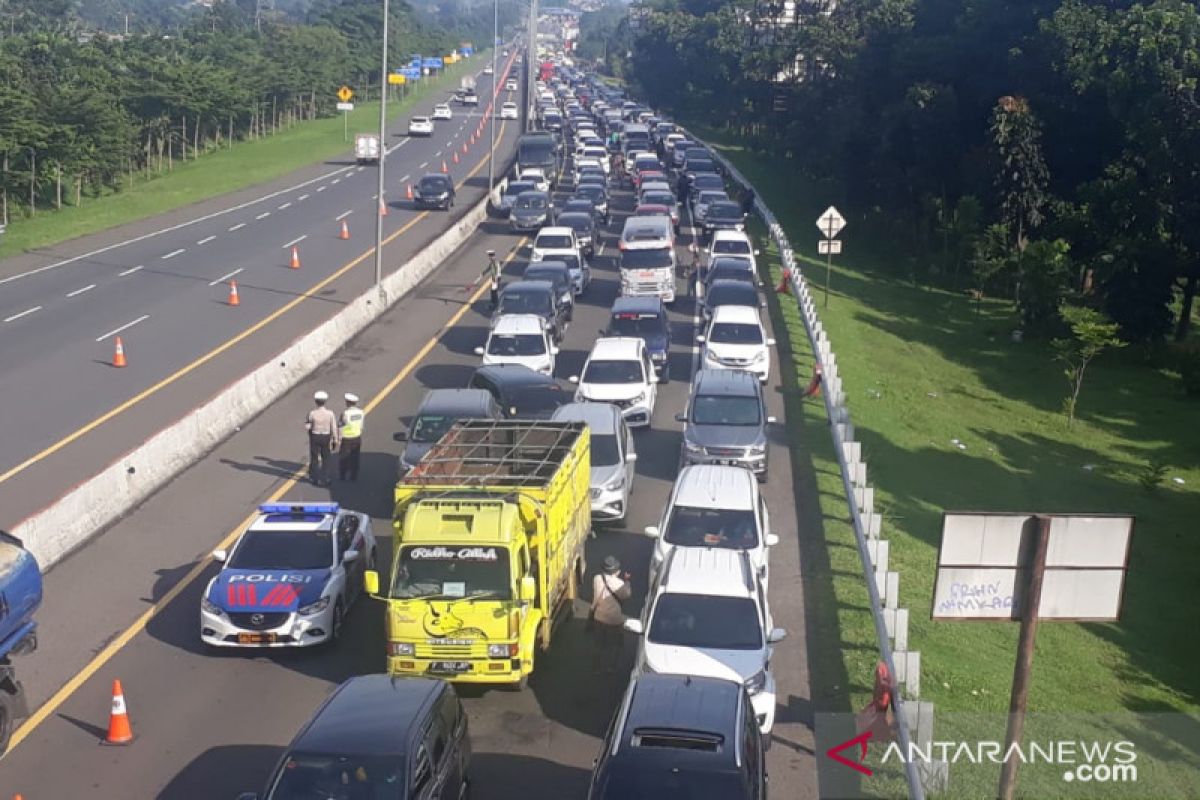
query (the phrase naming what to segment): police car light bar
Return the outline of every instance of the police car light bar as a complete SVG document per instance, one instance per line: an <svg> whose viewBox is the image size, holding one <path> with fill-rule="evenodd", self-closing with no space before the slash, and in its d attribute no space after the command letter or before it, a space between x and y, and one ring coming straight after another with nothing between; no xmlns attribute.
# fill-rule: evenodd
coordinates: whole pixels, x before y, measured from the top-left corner
<svg viewBox="0 0 1200 800"><path fill-rule="evenodd" d="M264 504L259 506L259 512L266 514L336 514L340 507L338 503L329 502L327 503L312 503L296 504L280 503Z"/></svg>

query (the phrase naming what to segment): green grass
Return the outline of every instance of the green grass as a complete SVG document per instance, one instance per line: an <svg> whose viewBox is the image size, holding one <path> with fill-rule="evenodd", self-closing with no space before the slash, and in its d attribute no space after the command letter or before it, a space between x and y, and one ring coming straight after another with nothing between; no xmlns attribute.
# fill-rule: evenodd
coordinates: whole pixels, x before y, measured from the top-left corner
<svg viewBox="0 0 1200 800"><path fill-rule="evenodd" d="M174 170L147 181L139 174L133 187L97 198L84 198L81 207L65 206L62 211L41 210L31 218L11 218L6 235L0 238L0 257L57 243L138 220L227 193L260 184L352 149L355 132L378 130L379 103L373 102L357 104L348 121L349 141L344 140L342 115L300 123L289 129L260 140L238 142L231 148L215 151L184 163L176 160ZM389 103L389 117L401 115L420 99L450 89L467 69L483 62L479 56L448 67L435 81L424 80L401 101Z"/></svg>
<svg viewBox="0 0 1200 800"><path fill-rule="evenodd" d="M1045 344L1011 342L1011 310L1003 304L985 304L979 312L966 297L893 279L887 265L854 255L868 249L855 242L853 214L847 214L846 254L834 270L830 304L817 310L830 336L884 524L884 535L892 541L891 563L901 576L901 604L911 610L910 643L922 652L922 694L944 711L1002 712L1007 709L1017 634L1015 623L931 623L928 613L943 509L1129 513L1137 518L1122 620L1114 624L1046 623L1040 628L1030 701L1031 710L1077 711L1198 712L1200 692L1189 668L1200 654L1196 608L1191 596L1200 544L1193 530L1200 507L1200 431L1195 424L1197 406L1183 397L1176 377L1140 364L1132 352L1100 357L1088 373L1076 426L1067 429L1060 411L1066 381ZM832 595L811 606L817 631L809 649L814 662L814 695L836 703L849 680L849 704L858 709L865 701L876 650L859 560L846 519L845 501L821 407L805 402L799 435L812 464L823 529L813 533L825 546L829 572L815 581ZM825 264L812 258L816 233L811 223L826 204L778 169L778 164L733 148L725 151L760 190L811 267L810 280L821 285ZM807 384L813 359L793 300L774 310L788 334L798 382ZM1151 460L1168 464L1166 483L1150 494L1137 479Z"/></svg>

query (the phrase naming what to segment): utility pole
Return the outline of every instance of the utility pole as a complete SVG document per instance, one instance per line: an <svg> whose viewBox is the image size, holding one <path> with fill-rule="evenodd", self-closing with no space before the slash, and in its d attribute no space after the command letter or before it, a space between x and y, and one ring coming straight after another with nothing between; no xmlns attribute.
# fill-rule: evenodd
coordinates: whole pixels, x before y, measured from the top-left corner
<svg viewBox="0 0 1200 800"><path fill-rule="evenodd" d="M534 121L531 106L534 95L535 79L535 64L537 57L538 5L538 0L531 0L529 30L529 43L527 63L526 125L525 123L525 132L532 131L534 126Z"/></svg>
<svg viewBox="0 0 1200 800"><path fill-rule="evenodd" d="M386 109L387 103L389 1L383 0L383 20L380 82L381 92L379 130L379 155L377 189L378 207L376 211L376 237L374 259L376 287L382 301L384 297L382 281L383 214L385 199L384 193L385 179L385 164L387 153Z"/></svg>
<svg viewBox="0 0 1200 800"><path fill-rule="evenodd" d="M493 0L494 16L494 21L492 43L492 80L493 84L490 104L492 111L490 115L490 146L488 159L489 179L488 177L489 195L494 191L495 176L494 169L494 156L496 144L496 130L495 123L497 111L494 104L498 96L498 87L497 82L499 78L496 71L498 42L498 0Z"/></svg>

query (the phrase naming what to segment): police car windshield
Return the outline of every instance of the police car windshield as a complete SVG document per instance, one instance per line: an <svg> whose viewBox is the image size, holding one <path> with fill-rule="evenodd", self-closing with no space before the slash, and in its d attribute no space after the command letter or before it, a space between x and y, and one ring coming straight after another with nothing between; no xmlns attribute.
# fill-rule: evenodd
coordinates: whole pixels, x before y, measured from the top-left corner
<svg viewBox="0 0 1200 800"><path fill-rule="evenodd" d="M285 569L304 570L329 568L333 561L332 536L331 531L295 530L275 530L265 531L247 531L229 559L227 566L234 569Z"/></svg>
<svg viewBox="0 0 1200 800"><path fill-rule="evenodd" d="M406 784L404 759L390 756L356 756L295 753L288 757L268 795L268 800L310 800L314 798L343 798L399 796Z"/></svg>
<svg viewBox="0 0 1200 800"><path fill-rule="evenodd" d="M403 599L435 598L448 599L484 597L491 599L512 599L512 581L507 550L491 547L421 545L404 547L400 553L391 593L392 598Z"/></svg>
<svg viewBox="0 0 1200 800"><path fill-rule="evenodd" d="M664 537L665 542L675 545L689 547L712 547L726 549L750 549L758 545L757 527L753 511L748 509L720 509L675 505L672 510Z"/></svg>

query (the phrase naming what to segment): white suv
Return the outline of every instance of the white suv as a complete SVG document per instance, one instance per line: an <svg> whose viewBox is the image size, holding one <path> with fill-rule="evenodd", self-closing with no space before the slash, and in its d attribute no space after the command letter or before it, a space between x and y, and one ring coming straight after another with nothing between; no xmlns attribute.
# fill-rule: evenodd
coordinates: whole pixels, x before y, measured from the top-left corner
<svg viewBox="0 0 1200 800"><path fill-rule="evenodd" d="M553 374L558 347L554 346L551 335L546 328L542 317L534 314L511 314L498 317L492 325L485 346L475 348L475 353L483 357L483 366L499 364L520 364L546 375Z"/></svg>
<svg viewBox="0 0 1200 800"><path fill-rule="evenodd" d="M531 263L546 261L561 261L567 263L571 278L573 295L580 295L587 289L591 279L591 269L584 256L574 229L566 226L551 226L540 229L533 243L530 257Z"/></svg>
<svg viewBox="0 0 1200 800"><path fill-rule="evenodd" d="M625 629L640 636L633 677L648 673L682 674L735 680L746 685L760 730L765 734L771 731L775 718L776 684L769 667L774 645L786 637L786 630L774 627L764 589L744 551L701 548L678 548L668 556L659 579L651 586L641 620L626 620Z"/></svg>
<svg viewBox="0 0 1200 800"><path fill-rule="evenodd" d="M570 381L578 385L574 402L609 402L620 408L629 427L648 427L651 423L657 392L657 377L643 339L634 337L609 337L596 339L581 376L571 376Z"/></svg>
<svg viewBox="0 0 1200 800"><path fill-rule="evenodd" d="M672 551L681 548L723 549L747 552L765 587L769 584L769 548L778 543L778 536L770 532L769 515L753 473L741 467L718 465L688 465L679 472L659 525L645 528L644 533L655 540L650 572L651 583Z"/></svg>
<svg viewBox="0 0 1200 800"><path fill-rule="evenodd" d="M439 103L434 106L432 117L435 120L451 120L453 117L452 111L448 103Z"/></svg>
<svg viewBox="0 0 1200 800"><path fill-rule="evenodd" d="M767 383L770 371L770 348L775 345L775 340L766 336L757 309L746 306L725 305L716 307L704 334L696 336L697 342L704 345L702 367L709 369L738 369L748 371L756 375L762 383Z"/></svg>
<svg viewBox="0 0 1200 800"><path fill-rule="evenodd" d="M728 230L718 230L713 233L711 241L706 251L706 263L711 263L715 257L736 257L745 259L749 261L753 272L757 275L757 264L756 257L760 252L754 249L748 235L743 232Z"/></svg>

